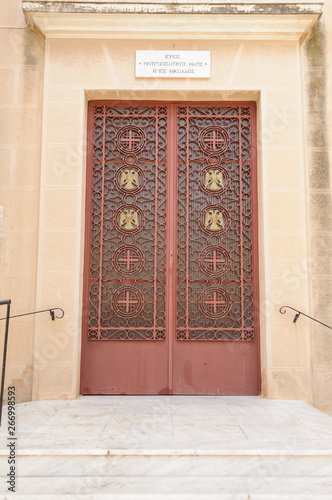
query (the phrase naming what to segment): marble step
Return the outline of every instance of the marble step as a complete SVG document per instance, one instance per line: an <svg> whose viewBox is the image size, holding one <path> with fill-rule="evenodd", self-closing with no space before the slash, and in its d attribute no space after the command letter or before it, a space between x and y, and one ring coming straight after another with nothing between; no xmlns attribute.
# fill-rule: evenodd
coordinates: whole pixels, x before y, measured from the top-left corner
<svg viewBox="0 0 332 500"><path fill-rule="evenodd" d="M0 499L22 498L32 500L54 499L99 500L332 500L332 419L302 402L294 401L270 401L255 397L198 397L144 397L84 398L72 401L36 402L18 407L17 471L15 495L7 491L8 455L8 429L4 422L0 432Z"/></svg>
<svg viewBox="0 0 332 500"><path fill-rule="evenodd" d="M40 477L129 477L133 476L152 477L156 476L163 477L223 477L233 476L244 477L322 477L332 477L332 449L327 448L318 450L304 449L295 451L289 450L236 450L220 452L213 450L190 450L186 452L177 450L154 451L150 450L62 450L17 450L17 461L19 465L19 478ZM1 451L0 460L0 477L6 475L8 452Z"/></svg>
<svg viewBox="0 0 332 500"><path fill-rule="evenodd" d="M115 476L110 478L104 477L40 477L36 476L32 478L17 478L16 494L10 492L6 495L0 496L1 499L14 498L31 500L35 498L39 500L48 499L106 500L247 500L331 500L332 484L332 478L276 477L245 477L241 476L217 477L186 476L176 477L155 476L151 477L131 477Z"/></svg>

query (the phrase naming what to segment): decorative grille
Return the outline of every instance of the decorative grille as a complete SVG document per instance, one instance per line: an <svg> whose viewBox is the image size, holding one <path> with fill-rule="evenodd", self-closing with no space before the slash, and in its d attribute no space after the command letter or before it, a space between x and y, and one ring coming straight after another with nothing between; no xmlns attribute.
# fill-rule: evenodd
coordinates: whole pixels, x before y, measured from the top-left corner
<svg viewBox="0 0 332 500"><path fill-rule="evenodd" d="M253 340L252 230L251 167L251 105L247 107L239 106L224 107L212 106L179 106L177 115L178 127L178 228L177 270L178 284L177 311L177 340Z"/></svg>
<svg viewBox="0 0 332 500"><path fill-rule="evenodd" d="M165 263L166 185L166 134L167 108L162 106L116 106L94 105L94 136L91 225L90 282L90 307L88 336L90 340L112 339L117 340L161 340L165 338Z"/></svg>
<svg viewBox="0 0 332 500"><path fill-rule="evenodd" d="M176 307L177 313L175 338L180 341L207 340L254 340L253 323L252 228L252 135L253 107L240 105L222 106L152 105L113 105L95 104L93 116L94 143L93 149L90 267L89 278L89 340L165 340L166 298L166 167L177 171L177 199L169 200L177 209L177 221L167 221L170 229L177 223L177 295L172 289L168 297ZM166 144L171 141L177 152L171 159L167 158Z"/></svg>

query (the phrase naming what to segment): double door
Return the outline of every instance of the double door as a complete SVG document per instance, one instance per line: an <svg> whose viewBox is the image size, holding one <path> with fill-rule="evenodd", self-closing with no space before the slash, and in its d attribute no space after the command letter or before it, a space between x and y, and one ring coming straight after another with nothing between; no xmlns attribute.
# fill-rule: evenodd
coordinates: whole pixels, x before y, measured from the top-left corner
<svg viewBox="0 0 332 500"><path fill-rule="evenodd" d="M81 393L86 394L255 394L259 392L256 185L255 103L190 103L99 101L89 103L89 143L87 169L86 228Z"/></svg>

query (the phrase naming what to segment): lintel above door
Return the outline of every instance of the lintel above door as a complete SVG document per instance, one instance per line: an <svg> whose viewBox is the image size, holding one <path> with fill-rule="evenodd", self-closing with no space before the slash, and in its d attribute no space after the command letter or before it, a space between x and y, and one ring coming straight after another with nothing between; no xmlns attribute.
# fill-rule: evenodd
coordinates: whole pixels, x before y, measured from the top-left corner
<svg viewBox="0 0 332 500"><path fill-rule="evenodd" d="M316 24L323 10L324 0L317 1L299 0L295 3L283 0L275 1L258 0L246 3L235 0L231 3L223 2L190 0L186 2L163 2L159 0L148 0L143 3L127 1L119 2L48 0L23 1L23 9L29 23L46 36L63 37L90 36L108 38L126 38L181 39L188 39L191 35L196 39L301 39L307 36Z"/></svg>

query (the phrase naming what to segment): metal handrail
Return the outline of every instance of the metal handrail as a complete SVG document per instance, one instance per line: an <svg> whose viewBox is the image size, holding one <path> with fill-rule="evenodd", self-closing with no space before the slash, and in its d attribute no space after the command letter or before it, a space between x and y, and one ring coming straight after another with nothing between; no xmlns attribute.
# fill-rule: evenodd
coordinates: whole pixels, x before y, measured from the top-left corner
<svg viewBox="0 0 332 500"><path fill-rule="evenodd" d="M9 319L16 318L24 316L37 314L45 312L49 312L52 320L59 319L63 318L64 314L64 310L61 308L53 308L27 313L20 314L18 315L10 316L10 309L11 299L5 300L0 301L0 305L7 305L7 312L6 317L0 319L0 320L6 320L5 334L4 343L3 357L2 370L1 387L0 400L0 425L1 427L2 417L3 397L4 387L5 373L6 363L7 347L8 339L9 323ZM61 311L56 316L55 311Z"/></svg>
<svg viewBox="0 0 332 500"><path fill-rule="evenodd" d="M37 314L49 311L51 316L52 320L59 319L63 318L64 314L64 310L61 308L57 308L52 308L38 311L27 313L11 316L10 315L10 319L24 316ZM54 311L55 311L57 310L61 311L60 316L57 316ZM0 318L0 321L3 320L7 319L5 318Z"/></svg>
<svg viewBox="0 0 332 500"><path fill-rule="evenodd" d="M299 310L287 305L286 306L282 306L279 310L279 311L281 314L285 314L287 312L286 309L290 309L296 312L295 317L294 315L293 323L297 323L296 322L300 316L301 315L302 315L324 326L330 329L332 329L332 326L330 326L308 315Z"/></svg>
<svg viewBox="0 0 332 500"><path fill-rule="evenodd" d="M2 417L3 396L4 388L5 373L6 359L7 348L8 336L9 327L10 309L11 301L9 298L8 300L4 300L0 301L0 306L3 305L7 305L6 323L5 332L4 342L3 357L2 372L1 383L0 404L0 425L1 427Z"/></svg>

